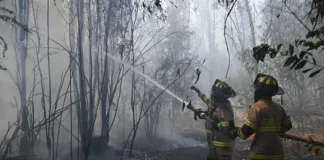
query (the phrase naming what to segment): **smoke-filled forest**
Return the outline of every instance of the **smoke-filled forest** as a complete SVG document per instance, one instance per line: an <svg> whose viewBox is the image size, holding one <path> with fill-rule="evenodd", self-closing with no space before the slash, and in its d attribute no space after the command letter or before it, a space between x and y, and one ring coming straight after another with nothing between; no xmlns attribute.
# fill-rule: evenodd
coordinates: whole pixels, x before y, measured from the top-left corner
<svg viewBox="0 0 324 160"><path fill-rule="evenodd" d="M324 94L324 4L324 0L0 0L0 155L2 160L102 160L106 159L113 160L205 160L215 150L218 156L224 153L216 148L210 147L206 125L211 123L214 141L219 134L231 135L234 142L231 159L237 160L247 159L256 147L265 148L264 139L269 143L276 143L272 137L279 137L282 141L278 144L284 148L284 160L317 160L324 159ZM271 102L281 107L291 120L291 129L284 133L278 131L267 133L276 136L268 136L260 130L254 129L253 135L241 138L250 116L257 112L257 119L261 119L259 110L254 107L257 103L255 79L262 82L258 77L259 73L272 76L280 87L284 90L284 94L272 96ZM215 89L220 81L234 90L236 94L229 98L236 127L223 131L209 109L216 106ZM273 160L273 158L258 156L259 160ZM260 120L260 126L266 123ZM272 149L264 152L272 153ZM212 101L207 103L206 98Z"/></svg>

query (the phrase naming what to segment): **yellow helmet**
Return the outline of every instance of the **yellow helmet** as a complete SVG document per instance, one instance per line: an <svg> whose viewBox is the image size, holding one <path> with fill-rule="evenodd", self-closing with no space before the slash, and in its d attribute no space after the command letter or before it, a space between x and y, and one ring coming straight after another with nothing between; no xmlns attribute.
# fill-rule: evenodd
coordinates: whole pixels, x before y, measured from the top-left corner
<svg viewBox="0 0 324 160"><path fill-rule="evenodd" d="M253 85L255 89L257 89L272 93L274 94L272 95L280 95L284 94L284 90L280 87L279 86L277 80L273 77L272 76L259 73L258 75L257 73L256 79L254 81Z"/></svg>
<svg viewBox="0 0 324 160"><path fill-rule="evenodd" d="M222 81L218 79L217 78L212 87L212 92L219 94L227 98L235 97L236 96L236 92L225 82Z"/></svg>

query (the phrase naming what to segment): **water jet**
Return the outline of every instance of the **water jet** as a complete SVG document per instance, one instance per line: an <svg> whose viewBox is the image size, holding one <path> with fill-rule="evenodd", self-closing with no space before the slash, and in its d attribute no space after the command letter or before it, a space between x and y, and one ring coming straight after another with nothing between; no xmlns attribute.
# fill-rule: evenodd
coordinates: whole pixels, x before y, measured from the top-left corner
<svg viewBox="0 0 324 160"><path fill-rule="evenodd" d="M141 72L136 69L131 65L124 62L120 59L110 54L107 54L107 56L115 61L124 65L128 68L135 72L149 81L158 87L163 90L170 95L175 98L179 101L186 104L187 106L188 102L183 100L175 94L170 91L171 90L166 89L166 87L157 82L150 77Z"/></svg>

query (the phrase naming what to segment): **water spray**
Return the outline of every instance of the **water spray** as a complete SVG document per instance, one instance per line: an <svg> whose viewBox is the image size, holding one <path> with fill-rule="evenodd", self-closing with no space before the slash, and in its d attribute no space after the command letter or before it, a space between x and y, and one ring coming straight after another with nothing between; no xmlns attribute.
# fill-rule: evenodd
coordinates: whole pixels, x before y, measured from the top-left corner
<svg viewBox="0 0 324 160"><path fill-rule="evenodd" d="M137 73L155 85L166 92L167 93L178 100L179 101L183 103L185 105L189 104L188 102L183 100L175 94L173 93L165 87L154 80L150 77L141 72L136 69L131 65L128 64L124 62L120 59L110 54L108 54L106 55L115 61L124 65L128 68Z"/></svg>

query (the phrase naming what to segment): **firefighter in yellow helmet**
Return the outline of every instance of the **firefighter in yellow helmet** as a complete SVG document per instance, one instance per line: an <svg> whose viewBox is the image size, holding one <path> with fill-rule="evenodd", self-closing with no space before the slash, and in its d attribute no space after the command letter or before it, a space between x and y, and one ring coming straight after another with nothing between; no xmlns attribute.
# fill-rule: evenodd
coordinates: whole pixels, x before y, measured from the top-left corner
<svg viewBox="0 0 324 160"><path fill-rule="evenodd" d="M292 128L292 124L290 118L286 113L282 106L272 101L272 97L276 95L280 95L284 94L283 89L279 87L276 79L271 76L263 74L258 74L254 82L255 93L254 94L255 103L251 106L249 110L247 119L242 127L233 130L234 137L238 136L243 139L246 139L250 136L255 133L255 137L251 145L250 149L249 160L284 160L284 152L281 137L280 139L279 133L284 133Z"/></svg>
<svg viewBox="0 0 324 160"><path fill-rule="evenodd" d="M236 95L235 91L225 82L223 82L217 79L212 87L211 94L211 98L207 99L201 92L197 92L199 95L209 107L208 113L199 114L201 119L206 119L206 129L211 129L211 136L209 140L209 152L207 160L231 160L232 158L234 144L234 140L231 134L231 131L234 127L234 113L231 104L228 100L228 98L235 97ZM221 132L219 128L222 128Z"/></svg>

